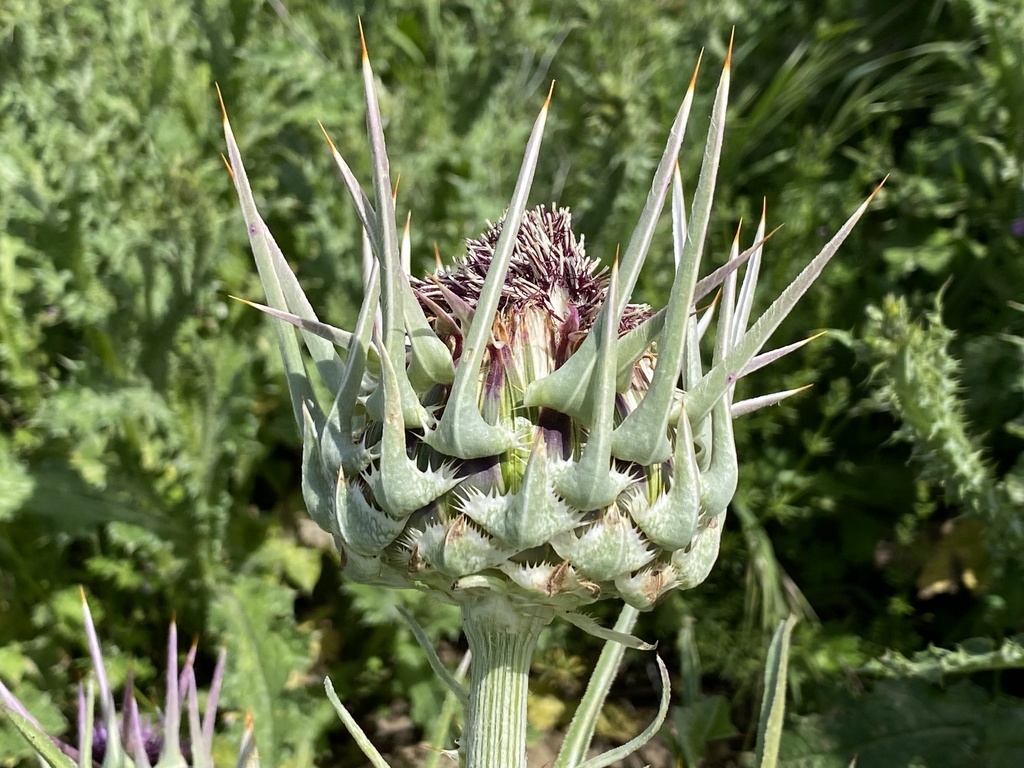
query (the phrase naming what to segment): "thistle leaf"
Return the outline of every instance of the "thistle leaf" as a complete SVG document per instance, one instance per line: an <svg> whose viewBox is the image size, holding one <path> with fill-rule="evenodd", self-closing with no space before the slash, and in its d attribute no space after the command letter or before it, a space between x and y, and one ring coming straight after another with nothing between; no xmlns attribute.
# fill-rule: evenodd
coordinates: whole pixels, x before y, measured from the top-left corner
<svg viewBox="0 0 1024 768"><path fill-rule="evenodd" d="M94 681L90 678L83 698L81 684L79 684L79 754L80 762L86 766L90 766L92 761L93 736L95 725L95 688ZM141 746L143 742L139 725L137 704L133 696L132 703L132 710L134 715L137 738L136 744ZM148 756L143 756L143 767L148 768Z"/></svg>
<svg viewBox="0 0 1024 768"><path fill-rule="evenodd" d="M366 299L362 305L352 335L355 341L349 350L341 385L336 394L321 434L321 453L326 467L332 471L343 469L353 476L364 469L370 460L369 453L365 447L354 438L353 420L370 352L376 350L371 341L373 318L377 309L380 288L378 264L372 258L366 281ZM380 360L377 356L376 361L379 367Z"/></svg>
<svg viewBox="0 0 1024 768"><path fill-rule="evenodd" d="M504 543L482 532L466 516L459 516L446 526L440 524L429 526L419 538L418 543L419 551L425 561L452 579L456 579L503 565L515 552Z"/></svg>
<svg viewBox="0 0 1024 768"><path fill-rule="evenodd" d="M675 571L680 589L690 589L704 582L717 559L720 549L721 537L725 520L725 513L715 517L711 517L699 531L688 549L677 550L672 556L671 563Z"/></svg>
<svg viewBox="0 0 1024 768"><path fill-rule="evenodd" d="M176 622L172 619L168 636L167 654L168 664L165 674L167 692L163 717L163 730L164 740L157 764L158 768L166 766L177 766L184 763L180 748L180 727L181 705L179 693L177 634Z"/></svg>
<svg viewBox="0 0 1024 768"><path fill-rule="evenodd" d="M115 704L103 661L100 645L93 620L86 600L84 590L80 587L79 592L82 605L83 619L90 655L99 688L101 717L108 734L107 750L105 760L122 761L125 757L120 739L120 727L117 721ZM168 702L173 694L169 689Z"/></svg>
<svg viewBox="0 0 1024 768"><path fill-rule="evenodd" d="M733 336L734 317L736 309L736 290L737 275L734 269L724 280L722 289L718 322L716 330L712 362L713 366L722 359L734 345ZM730 250L729 262L737 260L739 253L739 240L742 221L738 225Z"/></svg>
<svg viewBox="0 0 1024 768"><path fill-rule="evenodd" d="M669 139L658 166L643 210L625 251L620 268L621 287L617 302L603 311L613 312L621 316L629 300L648 252L657 222L661 215L684 139L700 65L699 58L682 104L670 131ZM708 136L704 160L708 160L708 148L715 144L720 146L724 125L725 105L728 99L729 66L728 57L721 77L712 114L712 121ZM711 171L712 175L717 171L717 158Z"/></svg>
<svg viewBox="0 0 1024 768"><path fill-rule="evenodd" d="M724 282L727 277L754 258L763 247L783 226L780 225L766 235L756 240L754 244L738 255L735 259L731 259L698 281L695 287L693 301L697 302L703 299Z"/></svg>
<svg viewBox="0 0 1024 768"><path fill-rule="evenodd" d="M224 678L227 655L227 649L222 647L219 652L212 677L202 724L202 733L206 743L212 745L221 688Z"/></svg>
<svg viewBox="0 0 1024 768"><path fill-rule="evenodd" d="M318 526L324 531L333 532L333 524L334 512L333 508L334 496L333 490L324 474L324 469L320 446L320 436L307 407L303 403L303 440L301 488L308 512Z"/></svg>
<svg viewBox="0 0 1024 768"><path fill-rule="evenodd" d="M542 436L537 435L519 490L512 502L512 507L503 518L501 525L504 532L498 536L516 548L527 549L543 545L556 535L575 528L580 523L580 514L569 509L565 502L554 492L553 464Z"/></svg>
<svg viewBox="0 0 1024 768"><path fill-rule="evenodd" d="M638 570L654 558L655 552L629 519L614 506L604 510L600 517L591 522L578 533L574 531L553 538L550 544L558 555L569 562L585 577L599 581L613 580L619 574Z"/></svg>
<svg viewBox="0 0 1024 768"><path fill-rule="evenodd" d="M194 671L189 667L187 686L187 706L189 729L191 740L192 764L191 768L214 768L211 752L212 744L206 741L203 735L202 730Z"/></svg>

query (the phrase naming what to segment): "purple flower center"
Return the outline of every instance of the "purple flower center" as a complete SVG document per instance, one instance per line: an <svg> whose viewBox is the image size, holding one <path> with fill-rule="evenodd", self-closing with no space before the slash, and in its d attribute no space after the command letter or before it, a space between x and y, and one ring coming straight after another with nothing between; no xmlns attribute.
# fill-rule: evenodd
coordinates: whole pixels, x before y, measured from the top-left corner
<svg viewBox="0 0 1024 768"><path fill-rule="evenodd" d="M163 728L149 716L141 716L139 724L139 729L141 733L143 750L151 763L158 761L164 745ZM102 764L106 756L109 739L108 729L102 724L98 723L94 725L92 750L94 763ZM191 750L187 739L182 741L180 746L183 757L187 760L191 760ZM121 740L122 744L131 743L131 738L124 732L123 723ZM134 746L125 750L133 757L135 751Z"/></svg>

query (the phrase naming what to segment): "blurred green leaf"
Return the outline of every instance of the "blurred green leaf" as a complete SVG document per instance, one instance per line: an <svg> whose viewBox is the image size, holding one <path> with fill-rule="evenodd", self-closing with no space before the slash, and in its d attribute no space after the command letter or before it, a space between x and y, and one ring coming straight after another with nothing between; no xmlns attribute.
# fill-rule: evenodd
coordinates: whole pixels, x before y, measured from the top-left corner
<svg viewBox="0 0 1024 768"><path fill-rule="evenodd" d="M869 693L856 698L847 696L827 713L794 719L783 740L781 765L787 768L846 768L855 757L859 766L892 765L937 768L964 768L981 765L1003 768L1020 765L1024 759L1024 708L1018 702L1004 698L992 699L977 685L964 681L942 691L920 680L903 681L882 681Z"/></svg>
<svg viewBox="0 0 1024 768"><path fill-rule="evenodd" d="M833 328L828 337L741 383L742 397L814 383L802 396L737 422L741 483L717 572L701 590L671 596L649 617L644 632L667 647L677 634L681 616L697 616L703 674L730 700L733 721L748 736L765 638L761 634L793 609L806 616L805 631L794 638L789 686L801 711L827 712L848 675L874 657L931 677L942 662L927 647L971 648L967 638L988 637L994 645L964 663L995 689L1013 690L975 666L1021 628L1024 608L1011 511L1024 503L1024 317L1008 304L1024 284L1024 15L1015 3L970 0L894 4L884 1L574 0L562 3L0 1L0 674L46 714L68 709L70 660L86 658L75 618L78 583L94 595L94 608L124 620L106 624L119 675L137 658L138 683L146 685L173 610L183 628L232 642L229 631L252 637L247 657L285 762L319 751L318 761L351 757L328 735L332 712L291 729L288 712L320 712L322 692L302 676L318 662L331 673L346 704L365 719L398 698L412 699L411 718L424 726L437 712L441 691L391 608L397 599L442 645L455 642L456 612L413 596L340 585L333 559L302 533L298 443L269 326L225 294L257 297L258 287L221 154L224 151L213 83L222 86L240 142L253 160L253 193L320 316L339 327L350 324L359 301L359 228L315 121L321 120L364 184L369 173L359 86L359 14L377 75L395 174L401 172L397 212L412 211L413 270L433 268L433 245L449 261L462 251L462 241L502 215L526 135L551 80L557 81L533 201L571 205L591 256L610 262L641 206L665 131L699 50L706 49L694 114L709 114L703 85L714 78L734 26L733 80L736 86L706 257L710 268L722 261L739 218L759 215L766 194L769 223L786 223L767 247L762 275L766 296L786 283L858 198L893 173L865 224L780 332ZM949 410L925 408L914 437L893 405L880 409L888 378L871 376L855 350L880 336L864 308L904 296L908 322L938 378L917 379L957 401L957 422L933 418ZM660 305L668 289L671 259L667 226L658 231L634 299ZM970 509L984 523L969 547L943 527ZM553 641L585 667L591 647L564 631ZM1003 543L1006 556L989 577L975 559ZM869 359L893 369L904 363L899 342ZM920 314L943 292L943 330ZM684 153L680 168L691 191L700 157ZM248 708L242 687L229 694L229 721ZM252 653L283 652L288 663L252 663ZM0 754L25 754L1 727ZM943 371L936 349L960 367ZM922 598L923 585L949 588Z"/></svg>
<svg viewBox="0 0 1024 768"><path fill-rule="evenodd" d="M965 675L974 673L1024 668L1024 635L1004 640L998 644L987 638L976 638L957 645L953 650L934 647L915 653L910 658L889 650L881 658L870 661L861 668L863 673L883 677L916 678L935 683L941 683L947 675Z"/></svg>
<svg viewBox="0 0 1024 768"><path fill-rule="evenodd" d="M724 697L717 695L700 698L692 704L675 708L672 714L672 723L675 730L673 738L677 740L680 748L687 762L696 765L705 756L708 742L737 736L739 732L731 721L729 701Z"/></svg>
<svg viewBox="0 0 1024 768"><path fill-rule="evenodd" d="M261 761L271 765L297 768L306 765L302 756L309 756L320 727L331 714L326 699L298 697L304 687L316 684L307 670L310 663L310 646L317 638L295 625L293 617L293 591L265 578L251 576L226 586L219 592L214 622L223 633L230 659L224 685L224 698L226 705L252 712Z"/></svg>
<svg viewBox="0 0 1024 768"><path fill-rule="evenodd" d="M0 522L10 518L32 494L34 483L34 479L28 470L17 458L10 449L9 440L0 436Z"/></svg>

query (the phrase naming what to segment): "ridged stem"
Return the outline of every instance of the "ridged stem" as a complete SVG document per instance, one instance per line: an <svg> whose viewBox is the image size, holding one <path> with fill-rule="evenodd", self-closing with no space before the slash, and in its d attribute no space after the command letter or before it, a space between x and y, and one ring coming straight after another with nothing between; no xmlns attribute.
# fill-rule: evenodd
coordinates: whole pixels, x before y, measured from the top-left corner
<svg viewBox="0 0 1024 768"><path fill-rule="evenodd" d="M540 632L551 620L551 613L524 610L501 595L489 594L462 604L462 620L472 657L470 681L469 709L463 746L464 768L526 768L527 700L530 663Z"/></svg>

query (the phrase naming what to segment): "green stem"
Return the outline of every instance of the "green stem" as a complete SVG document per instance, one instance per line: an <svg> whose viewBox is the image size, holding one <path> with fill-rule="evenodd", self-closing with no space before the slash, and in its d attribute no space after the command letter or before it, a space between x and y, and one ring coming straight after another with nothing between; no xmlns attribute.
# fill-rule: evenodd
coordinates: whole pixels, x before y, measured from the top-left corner
<svg viewBox="0 0 1024 768"><path fill-rule="evenodd" d="M465 768L526 768L527 701L529 672L532 657L540 632L552 619L551 613L517 606L501 595L488 594L470 599L462 605L462 620L472 657L468 713L463 748Z"/></svg>
<svg viewBox="0 0 1024 768"><path fill-rule="evenodd" d="M610 639L605 643L594 671L591 676L584 696L577 709L553 766L557 768L579 764L585 759L596 729L598 718L612 684L619 671L627 645ZM622 610L613 631L628 634L632 632L640 612L627 603Z"/></svg>

